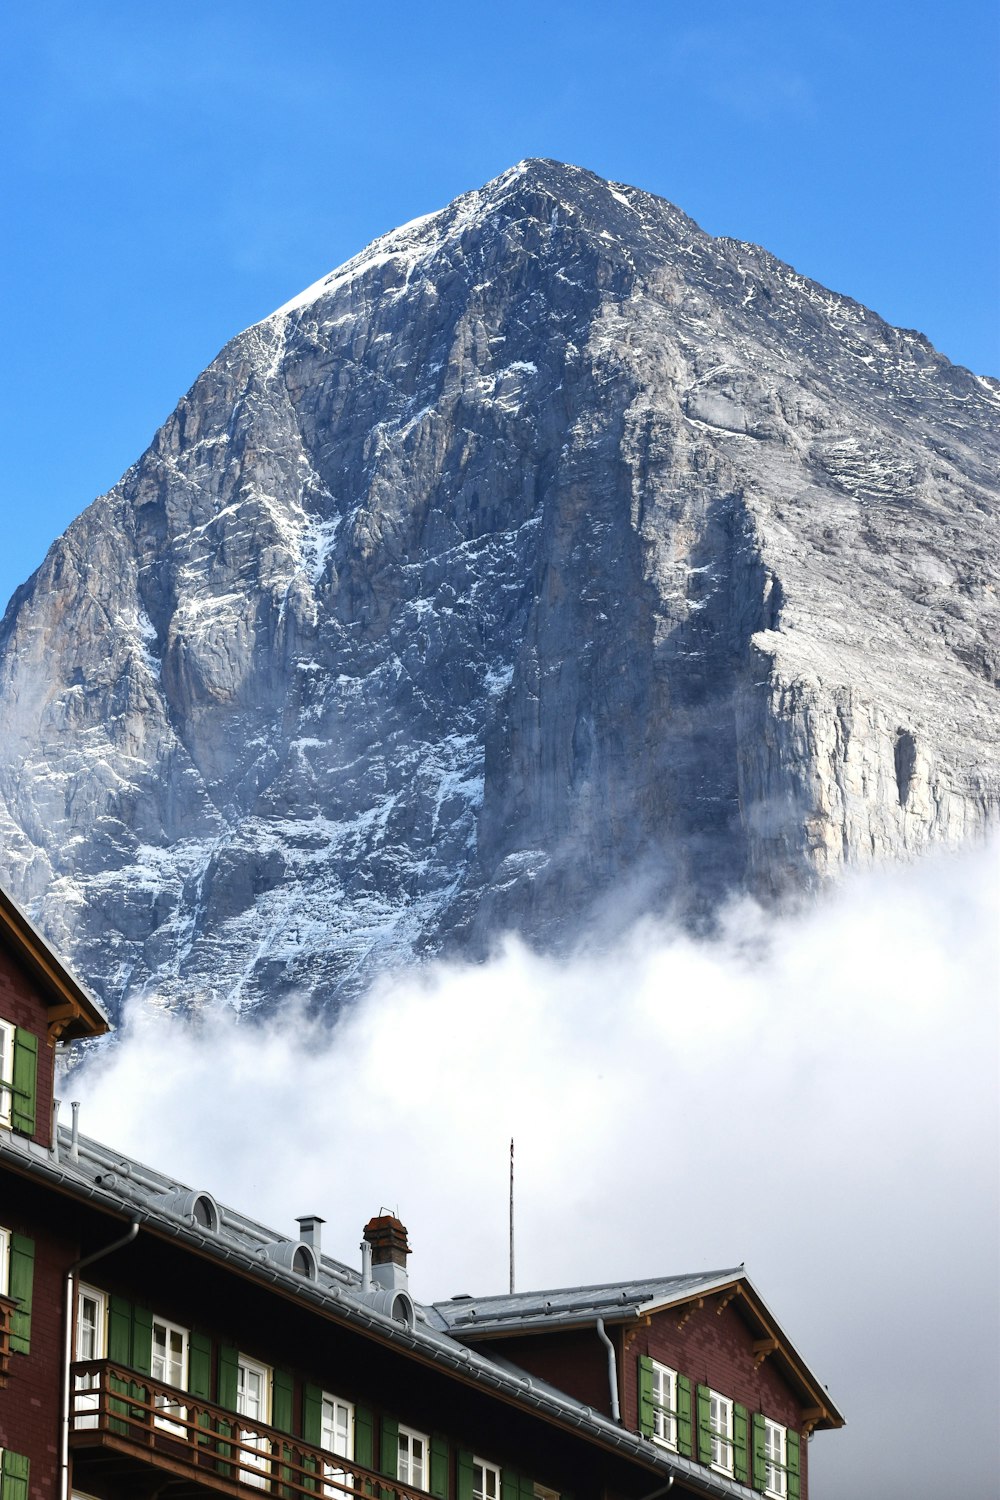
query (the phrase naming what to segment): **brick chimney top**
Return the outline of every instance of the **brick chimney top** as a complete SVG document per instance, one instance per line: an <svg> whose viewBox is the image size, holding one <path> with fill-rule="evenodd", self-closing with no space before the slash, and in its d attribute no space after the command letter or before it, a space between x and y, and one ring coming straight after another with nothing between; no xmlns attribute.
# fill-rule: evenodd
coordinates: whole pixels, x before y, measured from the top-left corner
<svg viewBox="0 0 1000 1500"><path fill-rule="evenodd" d="M405 1272L407 1256L410 1252L406 1228L395 1216L386 1214L371 1219L364 1227L363 1236L371 1247L373 1268L382 1265L392 1264L401 1267Z"/></svg>

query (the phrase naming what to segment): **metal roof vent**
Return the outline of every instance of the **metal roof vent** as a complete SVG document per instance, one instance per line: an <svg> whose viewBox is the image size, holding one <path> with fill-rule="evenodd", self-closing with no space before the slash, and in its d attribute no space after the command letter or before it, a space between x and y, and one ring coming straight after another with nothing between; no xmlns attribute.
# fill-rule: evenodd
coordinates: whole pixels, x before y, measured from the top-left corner
<svg viewBox="0 0 1000 1500"><path fill-rule="evenodd" d="M170 1192L158 1201L156 1206L168 1209L181 1218L186 1220L193 1226L211 1233L218 1233L221 1225L221 1212L214 1198L207 1192L181 1188Z"/></svg>
<svg viewBox="0 0 1000 1500"><path fill-rule="evenodd" d="M300 1227L300 1241L312 1248L318 1257L321 1250L321 1227L325 1221L322 1217L315 1215L299 1216L296 1221Z"/></svg>
<svg viewBox="0 0 1000 1500"><path fill-rule="evenodd" d="M307 1279L314 1281L318 1279L319 1266L317 1253L310 1244L301 1241L281 1241L268 1244L263 1251L264 1256L275 1263Z"/></svg>
<svg viewBox="0 0 1000 1500"><path fill-rule="evenodd" d="M412 1299L407 1291L401 1289L383 1288L376 1286L366 1293L360 1294L359 1299L363 1304L386 1317L403 1323L412 1330L416 1319L416 1310Z"/></svg>

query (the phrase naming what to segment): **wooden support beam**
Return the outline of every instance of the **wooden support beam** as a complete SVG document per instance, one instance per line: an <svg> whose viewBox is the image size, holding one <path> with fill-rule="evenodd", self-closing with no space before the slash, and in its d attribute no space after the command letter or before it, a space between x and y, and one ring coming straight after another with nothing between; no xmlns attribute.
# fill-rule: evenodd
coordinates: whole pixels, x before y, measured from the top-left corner
<svg viewBox="0 0 1000 1500"><path fill-rule="evenodd" d="M678 1330L682 1330L687 1321L692 1317L694 1313L702 1308L704 1304L703 1296L698 1298L689 1303L677 1323Z"/></svg>
<svg viewBox="0 0 1000 1500"><path fill-rule="evenodd" d="M754 1369L758 1368L768 1356L779 1348L777 1337L755 1340L753 1344L754 1362Z"/></svg>
<svg viewBox="0 0 1000 1500"><path fill-rule="evenodd" d="M824 1407L815 1406L803 1409L802 1416L802 1431L804 1436L808 1437L818 1422L829 1415Z"/></svg>

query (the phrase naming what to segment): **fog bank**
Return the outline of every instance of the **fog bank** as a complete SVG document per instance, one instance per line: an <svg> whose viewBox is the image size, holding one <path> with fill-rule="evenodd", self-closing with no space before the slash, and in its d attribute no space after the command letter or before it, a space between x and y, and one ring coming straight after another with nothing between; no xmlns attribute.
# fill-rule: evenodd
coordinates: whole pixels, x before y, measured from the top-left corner
<svg viewBox="0 0 1000 1500"><path fill-rule="evenodd" d="M902 1500L988 1500L996 1494L998 1373L998 1013L1000 862L996 845L851 880L802 915L773 918L746 902L730 910L720 939L701 943L650 920L630 929L610 956L555 963L511 942L486 966L434 966L387 981L331 1027L291 1012L258 1028L217 1012L192 1025L153 1010L129 1009L119 1044L88 1062L63 1091L83 1100L82 1128L293 1235L296 1215L322 1214L327 1252L355 1264L362 1224L384 1204L397 1210L411 1232L411 1287L419 1299L506 1289L508 1145L517 1141L517 1284L523 1288L726 1267L742 1263L790 1337L849 1418L843 1433L817 1433L810 1450L813 1500L869 1495Z"/></svg>

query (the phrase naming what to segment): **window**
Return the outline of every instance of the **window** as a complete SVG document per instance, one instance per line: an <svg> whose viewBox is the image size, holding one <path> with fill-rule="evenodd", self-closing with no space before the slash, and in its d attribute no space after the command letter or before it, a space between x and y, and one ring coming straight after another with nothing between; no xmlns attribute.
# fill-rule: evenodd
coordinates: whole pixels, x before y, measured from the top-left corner
<svg viewBox="0 0 1000 1500"><path fill-rule="evenodd" d="M37 1068L38 1038L34 1033L0 1020L0 1125L30 1136L34 1134L36 1126Z"/></svg>
<svg viewBox="0 0 1000 1500"><path fill-rule="evenodd" d="M77 1313L75 1358L79 1363L102 1360L106 1354L107 1307L105 1293L80 1284L77 1295ZM79 1372L74 1377L73 1412L75 1429L98 1427L99 1395L99 1378L96 1372Z"/></svg>
<svg viewBox="0 0 1000 1500"><path fill-rule="evenodd" d="M429 1438L425 1435L400 1425L398 1429L398 1454L397 1477L401 1482L424 1491L429 1490Z"/></svg>
<svg viewBox="0 0 1000 1500"><path fill-rule="evenodd" d="M13 1067L15 1029L13 1025L0 1020L0 1126L7 1126L11 1125L12 1105Z"/></svg>
<svg viewBox="0 0 1000 1500"><path fill-rule="evenodd" d="M82 1285L78 1288L76 1356L77 1361L95 1361L105 1358L106 1300L104 1292Z"/></svg>
<svg viewBox="0 0 1000 1500"><path fill-rule="evenodd" d="M152 1380L183 1390L187 1388L189 1331L159 1318L152 1319L152 1342L150 1372ZM179 1424L186 1420L187 1412L185 1407L162 1394L156 1394L155 1406L166 1415L154 1418L156 1426L180 1436L185 1436L185 1428Z"/></svg>
<svg viewBox="0 0 1000 1500"><path fill-rule="evenodd" d="M345 1458L353 1458L353 1433L354 1409L352 1405L324 1392L322 1397L321 1414L321 1446L327 1451Z"/></svg>
<svg viewBox="0 0 1000 1500"><path fill-rule="evenodd" d="M764 1422L764 1431L765 1495L784 1500L787 1494L787 1429L765 1417Z"/></svg>
<svg viewBox="0 0 1000 1500"><path fill-rule="evenodd" d="M271 1370L241 1354L238 1359L236 1402L237 1413L255 1423L266 1425L270 1422L271 1398ZM240 1427L239 1479L242 1484L266 1490L269 1482L271 1447L269 1437L249 1427Z"/></svg>
<svg viewBox="0 0 1000 1500"><path fill-rule="evenodd" d="M710 1390L708 1394L709 1414L709 1427L711 1436L710 1463L712 1468L727 1474L732 1474L734 1465L733 1424L733 1404L731 1400Z"/></svg>
<svg viewBox="0 0 1000 1500"><path fill-rule="evenodd" d="M500 1470L498 1466L478 1458L473 1457L473 1500L500 1500Z"/></svg>
<svg viewBox="0 0 1000 1500"><path fill-rule="evenodd" d="M0 1295L9 1296L10 1260L10 1231L0 1226Z"/></svg>
<svg viewBox="0 0 1000 1500"><path fill-rule="evenodd" d="M533 1487L534 1500L560 1500L560 1493L542 1485L535 1483Z"/></svg>
<svg viewBox="0 0 1000 1500"><path fill-rule="evenodd" d="M326 1392L322 1392L320 1412L320 1446L326 1451L345 1459L352 1459L354 1455L354 1406ZM342 1468L324 1463L323 1468L324 1483L323 1494L328 1497L340 1497L353 1486L353 1476Z"/></svg>
<svg viewBox="0 0 1000 1500"><path fill-rule="evenodd" d="M655 1361L651 1361L651 1398L653 1410L653 1439L662 1445L677 1450L677 1372Z"/></svg>

